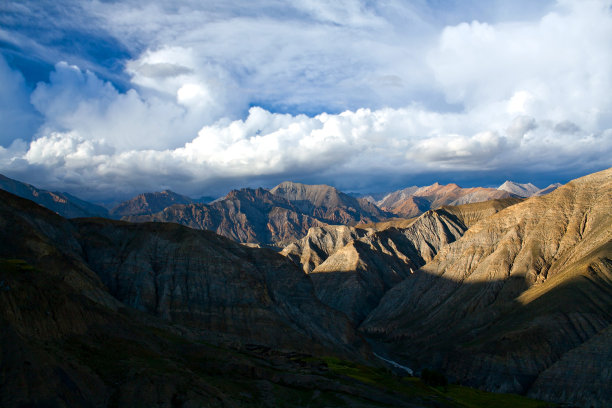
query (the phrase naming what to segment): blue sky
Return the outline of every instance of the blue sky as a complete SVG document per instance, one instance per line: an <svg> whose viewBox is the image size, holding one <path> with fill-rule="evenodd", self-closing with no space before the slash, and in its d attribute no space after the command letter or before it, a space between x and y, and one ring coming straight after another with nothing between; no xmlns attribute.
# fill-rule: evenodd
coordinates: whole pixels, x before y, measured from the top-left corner
<svg viewBox="0 0 612 408"><path fill-rule="evenodd" d="M284 180L331 184L348 191L380 191L441 181L465 185L496 185L508 179L541 185L573 178L612 166L612 14L610 1L395 1L205 1L6 1L0 4L0 172L27 182L97 200L127 197L136 193L168 188L191 196L220 194L238 186L271 186Z"/></svg>

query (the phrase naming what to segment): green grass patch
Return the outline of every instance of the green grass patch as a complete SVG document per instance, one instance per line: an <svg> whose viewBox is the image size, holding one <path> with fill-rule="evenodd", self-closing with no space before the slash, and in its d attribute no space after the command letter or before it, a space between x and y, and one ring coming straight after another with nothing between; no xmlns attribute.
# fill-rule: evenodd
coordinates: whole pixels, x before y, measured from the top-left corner
<svg viewBox="0 0 612 408"><path fill-rule="evenodd" d="M382 389L411 397L418 397L431 401L437 401L445 405L468 408L486 408L490 407L503 408L512 408L516 407L535 408L553 407L557 405L514 394L493 393L458 385L451 385L434 387L427 384L418 377L399 377L383 368L375 368L343 360L333 357L322 358L327 364L331 372L338 375L346 376L359 381Z"/></svg>
<svg viewBox="0 0 612 408"><path fill-rule="evenodd" d="M535 408L554 407L554 404L532 399L515 394L507 394L487 392L473 388L455 385L450 385L440 390L441 394L449 398L467 408L482 408L486 407L507 408L513 408L517 407L528 408Z"/></svg>
<svg viewBox="0 0 612 408"><path fill-rule="evenodd" d="M14 272L33 271L36 269L26 261L21 259L0 259L0 270L4 272Z"/></svg>

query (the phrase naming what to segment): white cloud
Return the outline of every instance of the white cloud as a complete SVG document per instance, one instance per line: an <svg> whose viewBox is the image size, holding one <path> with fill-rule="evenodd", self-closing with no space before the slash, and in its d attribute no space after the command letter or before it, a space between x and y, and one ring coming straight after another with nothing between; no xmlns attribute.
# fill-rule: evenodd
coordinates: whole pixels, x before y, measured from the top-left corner
<svg viewBox="0 0 612 408"><path fill-rule="evenodd" d="M439 46L430 52L429 60L437 80L449 101L460 103L472 110L484 105L509 100L507 107L510 113L525 114L557 121L570 119L588 124L587 128L593 131L597 130L603 115L609 115L612 99L609 91L612 87L612 53L609 46L612 35L612 26L609 1L564 1L538 21L492 25L475 21L445 28L440 38Z"/></svg>
<svg viewBox="0 0 612 408"><path fill-rule="evenodd" d="M104 145L87 140L74 133L56 133L33 141L24 157L31 165L43 166L59 180L78 178L82 184L95 184L101 179L108 189L99 195L126 194L168 186L196 196L217 185L220 181L230 184L250 178L281 177L285 174L299 173L303 176L349 172L358 177L381 171L390 174L417 174L421 172L449 170L490 170L523 167L536 171L553 169L561 164L585 168L592 166L605 166L608 159L602 152L612 153L612 132L598 134L556 132L553 126L545 124L537 127L528 117L472 134L437 133L439 129L452 129L457 120L471 121L469 115L431 114L416 108L348 111L338 115L321 114L314 117L274 114L260 108L252 108L246 119L205 126L194 140L177 149L111 151Z"/></svg>
<svg viewBox="0 0 612 408"><path fill-rule="evenodd" d="M40 83L31 95L31 102L45 120L34 141L0 150L2 169L40 174L47 186L95 186L100 196L127 194L169 187L196 196L223 183L232 187L250 180L276 180L294 175L322 177L321 182L332 183L337 175L406 174L489 170L552 171L571 168L575 175L611 165L612 142L612 53L608 42L612 35L610 1L563 2L537 20L508 23L469 22L447 27L436 36L415 37L389 16L355 1L348 1L341 7L317 1L304 1L293 7L285 5L281 14L259 15L249 6L239 15L219 3L204 11L175 7L170 3L148 4L140 11L126 3L112 6L97 1L88 6L122 41L146 41L137 57L125 62L132 88L122 93L92 72L60 61L46 83ZM271 113L295 106L319 110L313 115ZM0 84L20 77L0 62ZM342 113L321 113L319 106L341 109ZM414 27L428 26L413 15ZM443 95L449 104L436 102L438 95ZM398 11L403 5L390 2Z"/></svg>
<svg viewBox="0 0 612 408"><path fill-rule="evenodd" d="M124 93L118 92L110 83L100 80L94 73L60 62L51 74L49 83L39 83L31 97L32 103L45 118L45 123L39 134L43 136L53 132L62 132L75 131L84 139L102 142L119 151L134 149L160 149L176 147L191 139L204 122L219 117L219 109L209 107L218 105L199 85L193 85L191 92L185 92L185 88L174 89L171 95L153 93L143 96L133 88ZM217 114L210 114L209 110L213 111Z"/></svg>

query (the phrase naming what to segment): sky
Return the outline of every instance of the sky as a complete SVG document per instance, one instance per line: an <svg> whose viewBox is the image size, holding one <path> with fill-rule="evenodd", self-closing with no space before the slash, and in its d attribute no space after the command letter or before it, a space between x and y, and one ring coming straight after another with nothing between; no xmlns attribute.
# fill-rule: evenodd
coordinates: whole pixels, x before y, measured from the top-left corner
<svg viewBox="0 0 612 408"><path fill-rule="evenodd" d="M389 191L413 185L454 182L462 186L497 186L507 179L545 187L612 166L612 0L525 0L301 1L93 0L6 0L0 3L0 173L24 182L98 201L126 198L141 192L168 189L195 197L224 194L234 187L271 187L285 180L315 184L330 184L345 191L364 192Z"/></svg>

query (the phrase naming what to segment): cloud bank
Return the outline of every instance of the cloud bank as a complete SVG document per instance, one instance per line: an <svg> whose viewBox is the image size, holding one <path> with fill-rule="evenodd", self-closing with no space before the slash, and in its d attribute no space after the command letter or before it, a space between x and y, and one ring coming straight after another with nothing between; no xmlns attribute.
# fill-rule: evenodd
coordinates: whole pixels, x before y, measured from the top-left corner
<svg viewBox="0 0 612 408"><path fill-rule="evenodd" d="M48 79L28 88L21 72L0 58L0 123L5 131L0 140L0 171L33 183L80 193L88 198L122 197L142 191L169 188L191 195L221 192L235 186L274 183L284 179L305 180L334 184L343 188L380 189L382 178L417 181L420 175L479 172L547 174L574 177L612 165L612 53L609 43L612 33L610 1L561 1L551 6L545 13L520 20L486 22L473 20L437 28L423 10L390 1L375 9L355 0L329 7L326 2L305 1L293 6L275 3L237 9L229 3L213 3L207 11L169 2L109 4L95 1L86 8L103 30L133 53L120 70L129 80L126 90L96 68L101 61L91 61L90 69L64 61L55 62Z"/></svg>

